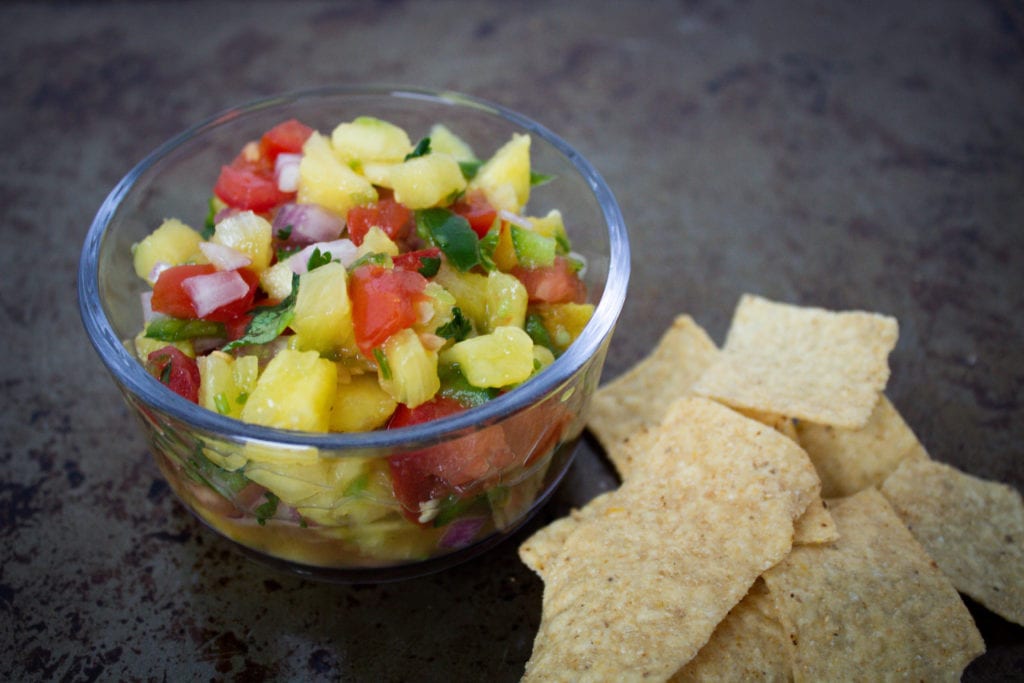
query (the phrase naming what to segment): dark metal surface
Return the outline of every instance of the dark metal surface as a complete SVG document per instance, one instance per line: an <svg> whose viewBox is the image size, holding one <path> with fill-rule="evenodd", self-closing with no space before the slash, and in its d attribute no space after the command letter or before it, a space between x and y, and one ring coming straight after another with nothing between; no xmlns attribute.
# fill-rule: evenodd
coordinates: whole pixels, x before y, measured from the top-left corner
<svg viewBox="0 0 1024 683"><path fill-rule="evenodd" d="M432 577L381 586L329 586L274 573L238 556L175 503L81 329L73 290L79 247L92 215L115 182L151 148L194 121L260 95L326 84L380 81L459 89L519 110L558 132L593 162L616 192L631 230L634 257L631 293L609 356L605 377L617 375L644 354L678 312L690 312L720 342L740 293L840 309L863 308L895 315L902 325L888 394L935 458L1024 490L1024 48L1017 3L938 0L931 2L609 3L488 2L202 3L5 3L0 9L0 84L3 124L0 323L4 333L0 507L0 678L6 680L517 680L539 621L541 583L516 559L516 546L529 531L617 483L596 446L587 442L552 504L526 530L483 558ZM968 669L965 680L1012 680L1024 672L1024 630L970 604L990 650Z"/></svg>

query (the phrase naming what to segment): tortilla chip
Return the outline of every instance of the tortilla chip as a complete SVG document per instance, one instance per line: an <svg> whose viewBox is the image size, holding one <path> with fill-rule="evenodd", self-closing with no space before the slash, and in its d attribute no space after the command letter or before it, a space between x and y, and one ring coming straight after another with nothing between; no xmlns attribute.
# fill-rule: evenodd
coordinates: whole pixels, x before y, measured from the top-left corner
<svg viewBox="0 0 1024 683"><path fill-rule="evenodd" d="M793 538L793 523L819 493L820 485L806 454L789 439L716 403L692 397L672 403L645 464L619 488L588 503L554 557L545 561L542 618L524 680L615 680L666 679L696 655L722 619L740 601L760 574L787 555Z"/></svg>
<svg viewBox="0 0 1024 683"><path fill-rule="evenodd" d="M617 467L622 444L637 431L659 424L671 402L688 394L691 385L704 371L718 353L718 349L704 330L688 315L679 315L665 332L652 352L625 373L598 389L592 399L588 422L589 427Z"/></svg>
<svg viewBox="0 0 1024 683"><path fill-rule="evenodd" d="M543 578L552 559L556 557L564 544L566 539L576 527L582 517L582 512L574 509L569 516L560 518L539 529L520 545L518 552L520 558L526 566ZM599 496L593 500L589 510L597 506ZM601 496L610 495L606 493Z"/></svg>
<svg viewBox="0 0 1024 683"><path fill-rule="evenodd" d="M882 394L866 425L856 429L846 429L805 422L798 423L796 427L799 442L808 453L822 481L822 495L827 498L848 496L866 488L879 485L905 458L928 459L926 451L892 403Z"/></svg>
<svg viewBox="0 0 1024 683"><path fill-rule="evenodd" d="M889 377L888 355L894 347L898 336L898 322L892 317L858 311L836 312L777 303L751 295L743 295L737 307L722 352L692 387L693 393L710 397L739 408L759 410L823 424L854 428L866 423Z"/></svg>
<svg viewBox="0 0 1024 683"><path fill-rule="evenodd" d="M857 680L866 678L911 680L958 680L965 667L985 649L973 619L954 588L877 490L869 489L829 504L841 537L832 545L795 547L788 557L763 575L793 647L794 675L796 681Z"/></svg>
<svg viewBox="0 0 1024 683"><path fill-rule="evenodd" d="M916 538L923 545L955 587L1008 620L1024 626L1024 503L1019 491L1004 484L980 479L937 461L907 460L882 485L881 490Z"/></svg>
<svg viewBox="0 0 1024 683"><path fill-rule="evenodd" d="M829 543L838 539L838 530L825 502L819 498L811 502L804 514L796 520L793 545Z"/></svg>
<svg viewBox="0 0 1024 683"><path fill-rule="evenodd" d="M789 681L792 667L785 634L778 620L772 600L762 579L758 579L747 594L728 614L715 630L710 640L689 663L669 679L673 683L736 681L778 682Z"/></svg>
<svg viewBox="0 0 1024 683"><path fill-rule="evenodd" d="M776 413L744 408L734 407L735 410L745 416L758 421L772 428L795 441L797 441L796 421L789 417Z"/></svg>

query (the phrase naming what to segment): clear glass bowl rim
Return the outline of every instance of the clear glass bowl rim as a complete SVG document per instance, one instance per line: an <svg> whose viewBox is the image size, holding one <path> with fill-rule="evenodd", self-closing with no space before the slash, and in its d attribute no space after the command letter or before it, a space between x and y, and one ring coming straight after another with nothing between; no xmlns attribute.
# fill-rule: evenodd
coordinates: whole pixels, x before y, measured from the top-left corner
<svg viewBox="0 0 1024 683"><path fill-rule="evenodd" d="M373 86L334 86L302 90L261 98L220 112L172 137L146 156L124 176L105 199L94 218L85 239L78 271L78 294L81 317L91 343L118 383L148 406L190 426L233 441L316 448L325 452L363 454L367 451L424 446L495 423L524 410L558 390L587 364L612 332L625 300L630 268L630 254L626 227L616 198L597 170L566 141L530 118L484 99L451 91L398 86L377 85ZM123 199L130 193L140 177L167 156L196 137L248 113L310 99L350 96L392 97L428 101L441 105L474 108L501 118L542 139L558 150L582 176L595 196L609 232L609 266L604 290L592 317L577 340L547 369L521 386L478 406L449 417L399 429L354 433L310 433L254 425L229 418L194 404L161 386L126 349L106 316L100 299L98 263L103 238Z"/></svg>

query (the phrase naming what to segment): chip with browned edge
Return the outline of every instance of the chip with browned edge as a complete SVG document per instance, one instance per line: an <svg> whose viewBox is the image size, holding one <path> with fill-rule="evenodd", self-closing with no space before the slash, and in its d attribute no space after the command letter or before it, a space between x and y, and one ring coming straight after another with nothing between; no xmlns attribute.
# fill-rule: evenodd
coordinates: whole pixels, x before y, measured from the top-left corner
<svg viewBox="0 0 1024 683"><path fill-rule="evenodd" d="M1024 625L1024 501L1017 490L1001 483L979 479L945 464L926 460L907 460L886 480L880 489L916 538L922 544L956 588L1008 620Z"/></svg>
<svg viewBox="0 0 1024 683"><path fill-rule="evenodd" d="M752 295L744 295L738 304L722 351L693 386L693 393L706 396L740 408L758 410L822 424L854 428L866 423L889 377L888 356L897 342L898 326L893 317L858 311L836 312L775 302Z"/></svg>
<svg viewBox="0 0 1024 683"><path fill-rule="evenodd" d="M643 470L626 480L620 488L602 495L584 507L561 541L556 555L546 558L542 575L545 582L541 622L524 680L616 680L667 679L698 653L727 613L745 596L759 575L789 554L793 536L793 523L819 494L820 484L807 456L793 441L719 404L698 397L674 401L660 426Z"/></svg>
<svg viewBox="0 0 1024 683"><path fill-rule="evenodd" d="M789 557L763 574L781 622L792 643L795 681L880 680L957 681L967 664L985 651L983 642L971 616L957 592L878 491L871 488L849 497L829 502L840 536L832 545L795 547Z"/></svg>

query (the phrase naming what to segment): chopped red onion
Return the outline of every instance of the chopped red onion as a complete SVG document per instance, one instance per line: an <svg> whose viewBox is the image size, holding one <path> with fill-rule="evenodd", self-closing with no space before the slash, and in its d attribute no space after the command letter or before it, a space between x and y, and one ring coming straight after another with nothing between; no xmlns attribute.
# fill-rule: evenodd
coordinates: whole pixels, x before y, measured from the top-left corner
<svg viewBox="0 0 1024 683"><path fill-rule="evenodd" d="M250 287L237 271L218 271L210 274L198 275L187 278L182 281L181 285L191 299L196 311L197 316L201 318L223 306L247 295Z"/></svg>
<svg viewBox="0 0 1024 683"><path fill-rule="evenodd" d="M275 178L279 191L289 193L296 192L298 188L299 178L299 166L302 158L302 154L280 153L275 160Z"/></svg>
<svg viewBox="0 0 1024 683"><path fill-rule="evenodd" d="M239 268L251 265L252 261L250 257L243 253L231 247L213 242L204 241L200 243L199 247L202 252L213 265L219 270L224 271L235 270Z"/></svg>
<svg viewBox="0 0 1024 683"><path fill-rule="evenodd" d="M529 220L521 216L507 210L502 209L498 211L498 216L504 221L511 224L532 231L533 227Z"/></svg>
<svg viewBox="0 0 1024 683"><path fill-rule="evenodd" d="M470 517L457 520L450 523L446 529L438 544L441 548L456 549L464 547L471 543L485 523L485 518L481 517Z"/></svg>
<svg viewBox="0 0 1024 683"><path fill-rule="evenodd" d="M153 292L151 290L141 293L140 298L142 308L143 320L144 324L147 324L152 321L155 315L151 304Z"/></svg>
<svg viewBox="0 0 1024 683"><path fill-rule="evenodd" d="M292 203L283 205L278 211L272 224L275 234L280 230L291 226L290 235L287 241L297 246L337 239L345 228L345 222L342 217L316 204L304 204Z"/></svg>
<svg viewBox="0 0 1024 683"><path fill-rule="evenodd" d="M163 271L171 267L171 264L163 261L158 261L152 267L147 277L150 282L155 283Z"/></svg>

